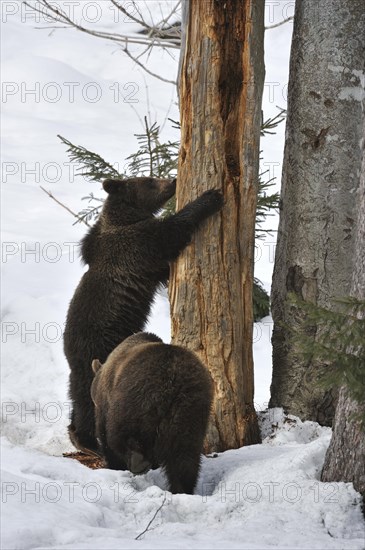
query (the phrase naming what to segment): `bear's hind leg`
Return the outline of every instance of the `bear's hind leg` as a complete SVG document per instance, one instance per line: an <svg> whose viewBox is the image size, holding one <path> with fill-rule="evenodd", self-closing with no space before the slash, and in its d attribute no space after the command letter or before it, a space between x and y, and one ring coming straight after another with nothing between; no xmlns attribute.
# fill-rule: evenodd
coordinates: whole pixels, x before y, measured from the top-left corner
<svg viewBox="0 0 365 550"><path fill-rule="evenodd" d="M68 427L68 431L69 437L71 442L78 450L87 454L98 454L98 445L95 436L91 432L87 430L77 429L74 423L72 422Z"/></svg>
<svg viewBox="0 0 365 550"><path fill-rule="evenodd" d="M103 453L106 463L108 469L117 470L126 470L128 469L126 464L122 458L117 455L114 451L107 446L103 446Z"/></svg>
<svg viewBox="0 0 365 550"><path fill-rule="evenodd" d="M169 488L172 494L178 493L193 494L199 474L200 466L200 452L194 452L190 449L180 449L175 458L170 456L166 462L165 467L166 474L169 482Z"/></svg>
<svg viewBox="0 0 365 550"><path fill-rule="evenodd" d="M90 393L91 380L87 380L84 384L80 384L75 373L71 372L70 377L70 394L73 404L73 409L71 415L71 422L68 428L69 437L74 446L79 450L86 453L90 451L97 454L98 448L95 432L95 411L93 402Z"/></svg>

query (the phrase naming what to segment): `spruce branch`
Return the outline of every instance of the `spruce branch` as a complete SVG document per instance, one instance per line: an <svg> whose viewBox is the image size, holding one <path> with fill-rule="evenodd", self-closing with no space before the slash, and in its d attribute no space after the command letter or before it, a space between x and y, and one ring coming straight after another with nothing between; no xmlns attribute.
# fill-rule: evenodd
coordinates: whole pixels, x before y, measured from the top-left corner
<svg viewBox="0 0 365 550"><path fill-rule="evenodd" d="M76 169L77 175L82 176L92 181L100 181L106 178L123 178L124 176L117 171L110 163L106 161L98 154L90 151L83 147L75 145L65 138L60 135L56 136L68 147L66 151L71 161L79 164L80 166Z"/></svg>
<svg viewBox="0 0 365 550"><path fill-rule="evenodd" d="M254 322L258 322L264 317L268 316L270 312L270 306L269 297L265 289L264 289L260 280L255 277L254 279L253 292L253 306Z"/></svg>
<svg viewBox="0 0 365 550"><path fill-rule="evenodd" d="M269 171L269 170L259 173L257 203L256 212L256 225L255 234L256 238L263 238L266 234L270 234L275 231L271 229L266 230L261 228L261 225L268 216L274 215L270 212L279 210L280 198L280 193L276 192L276 193L269 194L270 188L275 185L275 177L265 181L263 178ZM277 107L279 110L278 114L271 118L264 120L262 115L261 132L261 138L268 134L275 134L274 130L285 120L286 112L284 109Z"/></svg>
<svg viewBox="0 0 365 550"><path fill-rule="evenodd" d="M148 126L147 117L145 116L144 118L146 134L147 138L147 148L150 161L150 175L152 178L153 174L153 152L151 143L153 138L156 140L157 138L157 127L156 125L156 130L155 132L151 131L150 130Z"/></svg>
<svg viewBox="0 0 365 550"><path fill-rule="evenodd" d="M286 327L291 333L299 354L306 359L316 359L325 363L324 372L321 376L320 384L326 388L339 387L345 384L352 398L362 406L364 402L365 388L365 301L352 297L346 297L333 301L332 309L324 308L312 303L306 302L294 294L289 294L289 303L304 314L304 332L292 327ZM361 419L365 423L365 407Z"/></svg>
<svg viewBox="0 0 365 550"><path fill-rule="evenodd" d="M76 146L66 139L59 136L61 140L67 147L67 151L71 160L80 164L79 173L94 181L98 181L106 177L115 178L148 176L162 178L169 178L176 177L178 164L179 141L160 142L160 126L155 122L149 125L147 116L144 116L144 132L134 134L137 140L138 148L136 152L126 158L127 163L126 174L119 174L112 165L96 154L81 146ZM272 211L278 209L279 203L279 193L270 193L270 189L274 184L274 178L265 181L264 176L269 171L261 172L259 178L256 217L256 237L261 238L272 230L261 229L260 225ZM259 280L255 279L254 284L254 316L256 321L267 315L269 311L269 297ZM78 221L89 222L97 218L102 208L103 200L90 194L82 200L88 200L89 205L78 213ZM271 131L284 120L282 109L279 114L263 123L263 129ZM165 206L161 215L165 217L174 213L176 206L175 198L171 198ZM179 122L168 118L174 129L180 130Z"/></svg>
<svg viewBox="0 0 365 550"><path fill-rule="evenodd" d="M169 141L165 143L161 143L159 138L160 132L160 128L156 122L151 125L148 124L147 117L144 117L145 131L141 134L135 134L139 145L138 151L125 159L129 161L128 170L133 176L149 175L155 177L175 177L177 169L179 142L173 142Z"/></svg>
<svg viewBox="0 0 365 550"><path fill-rule="evenodd" d="M275 129L278 127L279 123L280 124L285 120L286 116L286 110L279 107L276 107L279 109L279 113L273 117L266 120L262 119L261 130L261 135L262 137L268 134L273 135L276 133L271 131Z"/></svg>
<svg viewBox="0 0 365 550"><path fill-rule="evenodd" d="M257 203L256 212L256 238L262 238L264 233L270 233L275 230L267 230L261 229L261 225L269 215L270 217L272 211L278 211L279 208L280 194L276 192L268 195L268 190L275 185L275 177L263 182L262 178L268 171L268 170L259 174Z"/></svg>

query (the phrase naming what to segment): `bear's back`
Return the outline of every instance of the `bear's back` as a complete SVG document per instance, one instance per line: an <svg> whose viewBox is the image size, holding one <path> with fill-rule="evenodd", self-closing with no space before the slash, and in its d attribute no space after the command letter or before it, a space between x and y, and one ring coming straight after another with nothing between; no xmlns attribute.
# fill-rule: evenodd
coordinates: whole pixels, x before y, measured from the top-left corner
<svg viewBox="0 0 365 550"><path fill-rule="evenodd" d="M193 353L180 347L161 343L148 343L134 347L125 354L121 361L117 354L106 363L103 368L107 367L104 373L105 377L113 380L111 393L108 399L110 403L118 408L123 419L128 418L131 422L133 416L144 418L154 418L157 423L167 417L171 417L172 411L182 409L205 410L210 407L213 384L209 372Z"/></svg>

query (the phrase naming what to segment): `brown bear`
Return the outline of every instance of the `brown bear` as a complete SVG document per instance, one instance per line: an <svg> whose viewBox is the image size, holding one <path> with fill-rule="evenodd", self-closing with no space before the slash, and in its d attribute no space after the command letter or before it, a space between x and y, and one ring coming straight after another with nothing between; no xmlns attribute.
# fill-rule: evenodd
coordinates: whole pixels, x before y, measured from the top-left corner
<svg viewBox="0 0 365 550"><path fill-rule="evenodd" d="M96 451L94 408L90 395L90 388L93 376L90 362L96 357L103 363L114 348L130 335L143 330L158 286L167 282L169 275L169 262L173 261L190 241L193 233L203 220L221 209L223 202L221 193L216 190L207 191L173 215L162 219L154 216L166 201L175 194L176 181L145 177L122 180L104 180L103 187L108 194L98 221L90 229L81 244L82 259L90 267L82 278L69 305L64 335L64 351L70 367L70 396L72 403L72 412L69 433L72 443L79 449L85 451Z"/></svg>
<svg viewBox="0 0 365 550"><path fill-rule="evenodd" d="M210 374L194 353L179 346L165 344L154 334L140 332L124 340L109 356L103 366L96 358L91 364L95 375L91 388L91 394L95 405L96 431L107 466L112 469L128 469L135 474L144 473L148 468L162 466L166 472L171 492L193 494L199 472L201 454L212 402L213 386Z"/></svg>

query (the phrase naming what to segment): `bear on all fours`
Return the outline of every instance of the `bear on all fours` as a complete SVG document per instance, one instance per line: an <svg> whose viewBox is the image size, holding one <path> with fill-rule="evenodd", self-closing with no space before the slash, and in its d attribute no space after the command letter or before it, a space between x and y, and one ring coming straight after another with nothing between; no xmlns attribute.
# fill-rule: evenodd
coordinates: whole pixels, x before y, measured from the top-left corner
<svg viewBox="0 0 365 550"><path fill-rule="evenodd" d="M82 259L89 267L78 285L69 307L64 335L64 351L70 367L70 396L72 403L72 412L69 433L72 442L80 451L98 451L95 433L94 406L89 393L93 377L91 366L92 360L97 358L103 363L116 346L129 336L143 330L158 286L166 283L169 277L169 265L189 243L194 232L204 220L221 209L223 202L222 194L217 190L207 191L173 215L162 219L155 216L167 200L175 194L176 181L145 177L122 180L104 180L103 187L108 194L97 222L90 229L81 244Z"/></svg>
<svg viewBox="0 0 365 550"><path fill-rule="evenodd" d="M162 466L166 472L171 492L193 494L199 472L202 448L210 412L213 393L213 384L210 374L194 353L179 346L165 344L156 335L141 332L126 339L109 355L103 366L96 358L92 364L95 377L91 387L91 394L95 405L96 433L101 445L101 451L109 468L123 470L128 469L135 474L143 473L152 467Z"/></svg>

